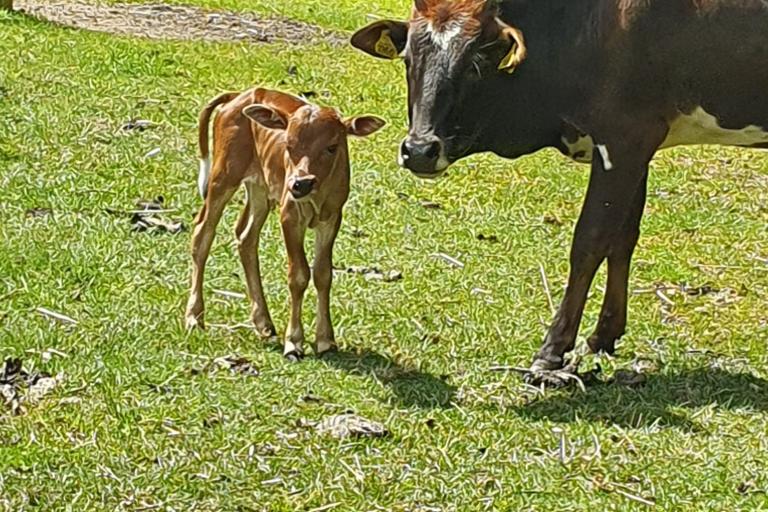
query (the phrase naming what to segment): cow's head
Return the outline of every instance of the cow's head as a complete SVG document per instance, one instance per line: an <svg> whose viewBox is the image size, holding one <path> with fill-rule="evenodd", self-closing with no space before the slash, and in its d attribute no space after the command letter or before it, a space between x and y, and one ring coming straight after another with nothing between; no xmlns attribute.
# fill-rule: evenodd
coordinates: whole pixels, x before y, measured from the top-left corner
<svg viewBox="0 0 768 512"><path fill-rule="evenodd" d="M435 177L442 173L451 163L472 152L486 112L478 112L472 102L467 102L467 97L478 90L477 84L494 74L510 73L526 58L526 48L522 32L502 22L497 16L497 5L491 0L416 0L411 19L407 22L391 21L378 21L361 29L354 34L351 41L353 46L375 57L390 59L403 58L407 69L408 92L409 134L400 146L399 163L421 177Z"/></svg>
<svg viewBox="0 0 768 512"><path fill-rule="evenodd" d="M277 130L285 130L285 153L286 185L293 199L300 200L323 188L323 183L343 166L348 166L347 135L365 137L379 130L386 123L376 116L361 116L342 119L335 109L305 105L291 113L284 112L276 105L251 104L242 111L244 115L264 127Z"/></svg>

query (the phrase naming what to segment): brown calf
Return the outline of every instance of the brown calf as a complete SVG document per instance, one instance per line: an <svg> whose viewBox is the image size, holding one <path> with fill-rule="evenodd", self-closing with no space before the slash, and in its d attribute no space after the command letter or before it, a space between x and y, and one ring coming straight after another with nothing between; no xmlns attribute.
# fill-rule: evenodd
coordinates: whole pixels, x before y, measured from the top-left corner
<svg viewBox="0 0 768 512"><path fill-rule="evenodd" d="M271 207L279 203L281 226L288 257L288 276L291 299L290 322L285 335L284 356L297 361L303 354L304 334L301 319L302 300L309 281L310 271L304 249L304 238L307 227L316 230L313 276L318 295L315 352L321 354L335 348L329 305L332 270L332 248L341 223L342 209L348 197L350 176L347 134L365 137L381 128L385 121L371 115L342 119L334 109L317 107L298 98L281 92L255 88L242 93L225 93L212 100L201 112L199 123L199 141L201 161L198 185L205 202L196 218L191 247L193 263L191 289L185 316L187 328L204 327L204 310L202 290L204 268L220 218L226 204L242 183L246 188L246 203L235 229L251 305L251 319L260 335L267 338L276 334L267 306L262 287L258 253L260 231ZM218 106L222 106L214 122L214 153L212 163L208 147L208 127L212 114Z"/></svg>

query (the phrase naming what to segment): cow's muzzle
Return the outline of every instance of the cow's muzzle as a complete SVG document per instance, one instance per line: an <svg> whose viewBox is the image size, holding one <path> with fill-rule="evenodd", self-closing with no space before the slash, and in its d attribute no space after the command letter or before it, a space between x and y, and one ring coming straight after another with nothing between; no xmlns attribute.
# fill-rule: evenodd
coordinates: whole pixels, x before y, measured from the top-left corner
<svg viewBox="0 0 768 512"><path fill-rule="evenodd" d="M437 177L448 167L450 163L445 155L444 145L441 140L434 136L424 137L417 137L409 136L402 143L400 149L399 162L401 166L408 169L419 177L428 178Z"/></svg>
<svg viewBox="0 0 768 512"><path fill-rule="evenodd" d="M290 192L294 199L300 199L305 197L311 193L317 183L317 177L311 175L294 178L290 180L289 185Z"/></svg>

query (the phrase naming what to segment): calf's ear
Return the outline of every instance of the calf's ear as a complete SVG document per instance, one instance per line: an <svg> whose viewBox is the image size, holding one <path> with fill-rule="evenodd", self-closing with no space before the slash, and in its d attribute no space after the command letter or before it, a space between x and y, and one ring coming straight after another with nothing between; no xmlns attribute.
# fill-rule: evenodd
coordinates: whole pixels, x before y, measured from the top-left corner
<svg viewBox="0 0 768 512"><path fill-rule="evenodd" d="M363 137L367 136L377 131L387 123L379 117L366 115L349 118L344 120L344 123L347 128L347 133L354 136Z"/></svg>
<svg viewBox="0 0 768 512"><path fill-rule="evenodd" d="M522 31L505 23L497 18L496 21L500 28L499 36L501 40L509 45L509 50L498 66L498 69L511 73L524 61L527 56L527 49Z"/></svg>
<svg viewBox="0 0 768 512"><path fill-rule="evenodd" d="M287 126L287 120L284 114L268 106L261 104L252 104L242 109L242 114L257 123L267 128L274 129L285 129Z"/></svg>
<svg viewBox="0 0 768 512"><path fill-rule="evenodd" d="M385 59L395 59L399 57L404 50L406 45L408 30L408 23L404 22L385 20L381 20L360 29L354 33L351 39L352 46L374 57Z"/></svg>

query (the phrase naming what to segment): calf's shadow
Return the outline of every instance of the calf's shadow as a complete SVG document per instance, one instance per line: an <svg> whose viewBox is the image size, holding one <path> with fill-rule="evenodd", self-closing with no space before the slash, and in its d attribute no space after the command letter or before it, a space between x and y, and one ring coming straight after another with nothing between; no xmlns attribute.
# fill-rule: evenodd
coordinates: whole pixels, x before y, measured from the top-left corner
<svg viewBox="0 0 768 512"><path fill-rule="evenodd" d="M451 408L453 399L456 391L456 387L446 382L447 377L440 377L413 368L405 367L388 357L375 352L366 350L361 352L340 351L324 355L320 360L327 365L347 372L354 375L372 377L386 385L392 392L395 400L400 404L409 407L414 406L422 409Z"/></svg>

